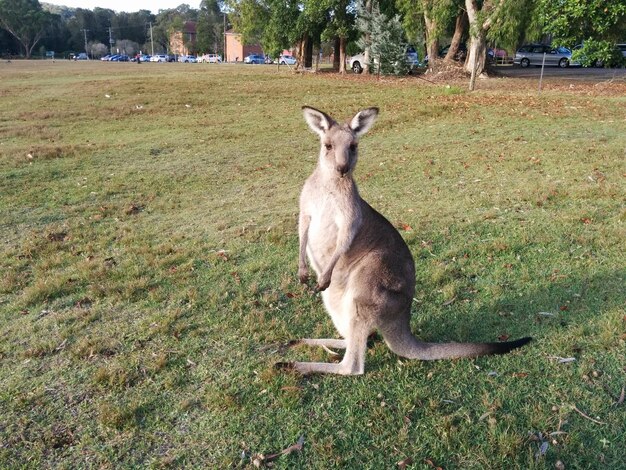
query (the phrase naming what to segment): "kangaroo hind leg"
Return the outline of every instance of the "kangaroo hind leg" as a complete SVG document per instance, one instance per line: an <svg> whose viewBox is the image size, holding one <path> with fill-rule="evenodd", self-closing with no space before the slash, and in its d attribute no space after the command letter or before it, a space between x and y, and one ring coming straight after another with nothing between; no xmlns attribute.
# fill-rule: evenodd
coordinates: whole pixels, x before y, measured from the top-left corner
<svg viewBox="0 0 626 470"><path fill-rule="evenodd" d="M313 339L305 338L307 339L296 340L292 343L295 345L301 344L311 346L318 346L326 348L346 349L347 343L345 339L339 339L325 338Z"/></svg>
<svg viewBox="0 0 626 470"><path fill-rule="evenodd" d="M343 375L360 375L364 373L364 367L368 333L370 332L366 329L358 326L350 331L350 335L344 340L304 340L304 344L319 345L329 345L326 347L341 347L342 342L345 343L345 353L343 359L338 363L303 362L279 363L276 367L292 369L302 374L327 373Z"/></svg>

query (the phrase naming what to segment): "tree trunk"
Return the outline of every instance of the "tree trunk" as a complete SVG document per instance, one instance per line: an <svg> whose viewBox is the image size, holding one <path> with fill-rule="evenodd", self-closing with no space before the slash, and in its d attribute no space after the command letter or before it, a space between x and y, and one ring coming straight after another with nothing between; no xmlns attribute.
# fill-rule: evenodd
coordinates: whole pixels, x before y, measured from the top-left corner
<svg viewBox="0 0 626 470"><path fill-rule="evenodd" d="M303 68L312 68L312 52L313 46L311 38L305 33L298 41L296 47L296 55L297 63L296 70Z"/></svg>
<svg viewBox="0 0 626 470"><path fill-rule="evenodd" d="M302 52L302 38L301 38L299 39L298 39L295 45L296 70L297 70L301 67L303 55Z"/></svg>
<svg viewBox="0 0 626 470"><path fill-rule="evenodd" d="M465 70L471 73L475 71L476 76L480 76L485 68L485 62L487 49L486 44L486 39L484 31L479 31L478 34L470 39L470 45L467 58L465 65Z"/></svg>
<svg viewBox="0 0 626 470"><path fill-rule="evenodd" d="M366 46L364 52L364 56L363 73L368 74L369 72L371 40L371 35L368 31L365 35L365 40ZM371 24L372 4L372 0L365 0L365 9L366 13L370 16L370 26Z"/></svg>
<svg viewBox="0 0 626 470"><path fill-rule="evenodd" d="M319 66L320 52L321 46L318 46L315 50L315 72L319 72Z"/></svg>
<svg viewBox="0 0 626 470"><path fill-rule="evenodd" d="M340 37L340 56L339 73L341 74L345 74L346 72L346 42L347 42L345 37Z"/></svg>
<svg viewBox="0 0 626 470"><path fill-rule="evenodd" d="M334 51L333 56L333 69L338 72L340 65L340 41L339 37L335 37L333 51Z"/></svg>
<svg viewBox="0 0 626 470"><path fill-rule="evenodd" d="M426 39L426 50L429 60L429 68L432 68L432 65L439 55L439 48L438 39L436 35L436 29L437 25L436 20L430 18L427 12L424 12L425 27Z"/></svg>
<svg viewBox="0 0 626 470"><path fill-rule="evenodd" d="M311 37L307 35L306 39L306 43L304 53L305 57L304 58L304 64L305 68L311 69L313 66L313 41Z"/></svg>
<svg viewBox="0 0 626 470"><path fill-rule="evenodd" d="M465 10L459 12L456 18L455 26L455 30L451 41L449 49L444 59L446 61L450 61L454 60L458 53L462 38L465 32L467 25L467 14Z"/></svg>
<svg viewBox="0 0 626 470"><path fill-rule="evenodd" d="M476 0L465 0L470 30L470 45L465 65L465 70L470 73L474 74L474 77L479 76L485 70L486 49L486 35L488 27L485 23L481 23L478 16L479 11Z"/></svg>

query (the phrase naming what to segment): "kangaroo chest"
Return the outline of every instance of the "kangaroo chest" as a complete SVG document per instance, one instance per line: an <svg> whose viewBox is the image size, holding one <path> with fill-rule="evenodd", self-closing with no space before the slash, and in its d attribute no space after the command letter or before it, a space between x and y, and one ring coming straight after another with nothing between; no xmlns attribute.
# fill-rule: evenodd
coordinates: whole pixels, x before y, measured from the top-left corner
<svg viewBox="0 0 626 470"><path fill-rule="evenodd" d="M326 194L315 199L309 207L310 221L308 235L307 254L312 267L316 272L318 276L331 257L336 247L339 224L341 224L341 216L338 210L338 202L332 195Z"/></svg>
<svg viewBox="0 0 626 470"><path fill-rule="evenodd" d="M339 237L345 237L346 233L355 229L354 219L360 217L359 201L356 189L350 180L337 187L318 185L312 185L304 189L301 201L301 208L310 218L308 233L307 253L311 267L319 274L326 266L336 249Z"/></svg>

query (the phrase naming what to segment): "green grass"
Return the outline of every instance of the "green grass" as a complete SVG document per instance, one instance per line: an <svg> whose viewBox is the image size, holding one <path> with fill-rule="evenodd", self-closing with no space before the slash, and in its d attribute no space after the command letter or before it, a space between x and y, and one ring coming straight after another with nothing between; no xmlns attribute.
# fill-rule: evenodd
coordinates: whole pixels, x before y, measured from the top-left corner
<svg viewBox="0 0 626 470"><path fill-rule="evenodd" d="M0 63L0 468L252 467L254 455L278 453L304 436L304 449L275 459L276 468L396 468L399 461L412 458L411 468L554 468L558 460L568 468L625 468L626 404L615 404L626 382L626 273L623 260L626 249L626 87L617 83L588 86L548 80L541 96L532 82L498 79L479 83L479 92L467 93L465 83L432 85L415 78L382 81L325 74L294 75L274 68L170 64L69 63L58 61ZM283 347L290 339L336 335L319 299L297 283L297 200L300 187L315 165L318 142L301 118L301 105L315 106L343 119L370 105L381 106L380 120L362 142L357 178L362 195L400 229L416 259L417 285L412 330L428 341L494 341L501 336L534 336L534 343L507 356L427 363L398 359L377 338L370 344L364 377L299 376L274 371L273 363L283 360L331 360L323 350ZM575 362L561 363L554 357L575 357Z"/></svg>

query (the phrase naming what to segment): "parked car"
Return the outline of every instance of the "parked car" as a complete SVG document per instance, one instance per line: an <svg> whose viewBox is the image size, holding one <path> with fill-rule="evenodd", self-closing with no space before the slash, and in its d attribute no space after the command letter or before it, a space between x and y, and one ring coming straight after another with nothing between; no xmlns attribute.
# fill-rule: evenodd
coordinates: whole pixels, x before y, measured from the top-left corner
<svg viewBox="0 0 626 470"><path fill-rule="evenodd" d="M467 56L467 47L465 43L461 43L458 48L453 58L456 62L464 62ZM451 46L450 44L439 49L438 56L440 58L444 58L447 54ZM428 64L429 56L427 55L424 59L424 64Z"/></svg>
<svg viewBox="0 0 626 470"><path fill-rule="evenodd" d="M453 58L456 61L460 62L464 62L467 56L467 47L465 43L460 43L456 53ZM447 55L451 45L448 45L441 48L439 52L439 57L444 57Z"/></svg>
<svg viewBox="0 0 626 470"><path fill-rule="evenodd" d="M419 57L416 49L412 46L408 46L407 49L406 54L407 58L407 62L411 68L412 69L417 67L420 66L419 59Z"/></svg>
<svg viewBox="0 0 626 470"><path fill-rule="evenodd" d="M365 57L363 52L351 57L349 61L349 68L353 70L354 73L359 74L363 71L363 66L365 63ZM408 45L406 53L407 62L411 70L419 66L419 59L418 54L414 47Z"/></svg>
<svg viewBox="0 0 626 470"><path fill-rule="evenodd" d="M111 56L111 54L108 54L100 58L101 61L106 61L110 60Z"/></svg>
<svg viewBox="0 0 626 470"><path fill-rule="evenodd" d="M220 55L216 54L204 54L198 58L199 61L203 63L220 63L222 62L222 58Z"/></svg>
<svg viewBox="0 0 626 470"><path fill-rule="evenodd" d="M568 48L562 47L553 48L553 47L540 44L525 45L518 49L514 58L514 64L519 65L524 68L532 65L541 66L544 60L545 53L545 66L557 66L563 68L573 65L581 65L571 60L572 53Z"/></svg>
<svg viewBox="0 0 626 470"><path fill-rule="evenodd" d="M293 56L289 55L281 55L276 61L281 65L295 65L297 61Z"/></svg>
<svg viewBox="0 0 626 470"><path fill-rule="evenodd" d="M244 58L244 63L249 64L264 64L265 62L265 57L262 55L256 54L252 54L247 56Z"/></svg>
<svg viewBox="0 0 626 470"><path fill-rule="evenodd" d="M130 61L130 57L128 55L122 54L121 55L117 55L112 57L110 60L110 61L117 62L126 62Z"/></svg>
<svg viewBox="0 0 626 470"><path fill-rule="evenodd" d="M80 60L89 60L89 56L84 52L82 52L75 55L74 54L74 59L75 61Z"/></svg>
<svg viewBox="0 0 626 470"><path fill-rule="evenodd" d="M149 62L151 56L146 54L142 54L140 55L136 55L131 58L132 63L133 62L138 62L136 61L143 62Z"/></svg>
<svg viewBox="0 0 626 470"><path fill-rule="evenodd" d="M180 55L178 58L179 63L180 62L187 63L197 63L197 59L195 56L191 55Z"/></svg>
<svg viewBox="0 0 626 470"><path fill-rule="evenodd" d="M150 58L150 62L168 62L168 56L164 54L156 54Z"/></svg>

